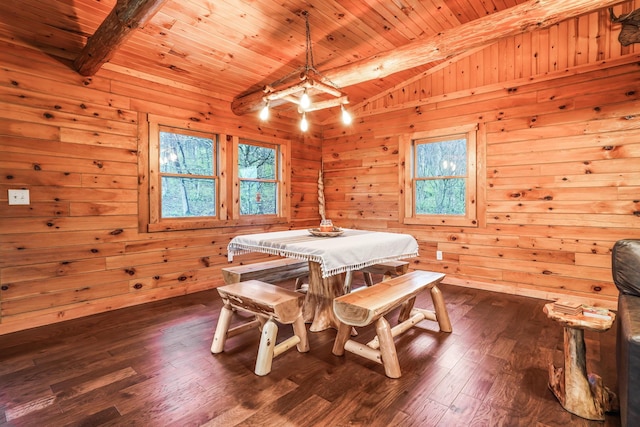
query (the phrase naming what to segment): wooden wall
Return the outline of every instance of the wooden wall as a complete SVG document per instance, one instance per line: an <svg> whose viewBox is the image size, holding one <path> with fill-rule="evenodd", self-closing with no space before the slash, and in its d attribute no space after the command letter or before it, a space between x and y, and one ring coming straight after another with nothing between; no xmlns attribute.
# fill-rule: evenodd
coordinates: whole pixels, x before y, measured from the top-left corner
<svg viewBox="0 0 640 427"><path fill-rule="evenodd" d="M617 40L618 26L611 28L606 11L578 18L539 32L508 39L442 65L386 93L377 95L355 108L355 123L347 130L341 124L327 125L323 137L323 163L328 216L341 226L389 230L413 234L420 241L420 255L412 267L445 272L449 283L548 298L566 295L613 308L618 294L611 277L611 247L620 238L640 238L640 68L636 45L621 47ZM479 168L478 201L480 225L476 228L402 225L399 213L398 135L471 123L479 123ZM632 2L616 8L617 14L637 8ZM436 250L442 251L445 259L436 262Z"/></svg>
<svg viewBox="0 0 640 427"><path fill-rule="evenodd" d="M26 47L0 40L0 214L0 334L214 287L222 282L220 268L227 264L226 246L232 235L274 229L266 227L219 228L206 230L147 233L139 231L138 218L138 183L145 181L138 168L139 157L146 158L146 114L167 117L168 124L259 139L272 137L292 139L292 168L291 227L303 227L317 223L317 175L320 163L320 141L312 136L300 137L295 124L276 119L270 120L271 128L260 128L253 117L237 117L230 112L228 100L214 99L196 88L155 83L104 69L92 78L85 78L72 71L67 63ZM7 189L29 188L31 204L27 206L8 206Z"/></svg>
<svg viewBox="0 0 640 427"><path fill-rule="evenodd" d="M229 100L216 99L199 89L164 81L147 81L107 65L94 78L83 78L71 70L68 61L40 52L0 32L0 334L214 287L221 283L220 268L226 264L226 245L233 234L264 231L267 227L220 228L207 230L146 233L139 231L139 157L145 155L145 115L164 116L184 126L257 138L268 136L293 139L291 229L317 224L316 178L322 155L328 216L341 226L409 232L419 239L421 252L413 267L447 272L447 282L547 298L567 294L613 307L617 293L610 279L610 249L617 239L640 236L640 89L637 47L620 48L616 40L619 25L612 32L603 13L583 17L543 31L506 40L442 65L384 94L375 94L365 103L355 107L356 120L350 129L328 123L322 134L300 137L295 123L272 119L270 128L261 127L249 116L239 118L229 113ZM403 226L399 221L398 137L404 133L445 127L462 123L479 123L480 142L479 228ZM28 188L32 199L29 206L7 206L7 189ZM617 15L638 7L632 1L616 8ZM444 261L435 261L436 249L444 252Z"/></svg>

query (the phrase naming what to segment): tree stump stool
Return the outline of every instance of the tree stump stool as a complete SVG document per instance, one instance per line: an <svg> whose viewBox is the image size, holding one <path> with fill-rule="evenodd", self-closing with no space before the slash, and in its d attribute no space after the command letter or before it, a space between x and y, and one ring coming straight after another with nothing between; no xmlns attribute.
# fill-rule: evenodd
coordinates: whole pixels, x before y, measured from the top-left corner
<svg viewBox="0 0 640 427"><path fill-rule="evenodd" d="M549 387L563 407L568 411L585 419L605 421L605 412L615 412L619 410L618 398L608 387L604 386L601 377L595 374L588 374L586 367L586 350L584 336L584 329L600 332L610 329L615 318L615 314L610 312L611 317L607 319L602 319L587 317L583 315L570 315L554 311L552 303L547 303L543 309L549 318L559 322L564 326L564 368L555 368L551 362L549 368Z"/></svg>

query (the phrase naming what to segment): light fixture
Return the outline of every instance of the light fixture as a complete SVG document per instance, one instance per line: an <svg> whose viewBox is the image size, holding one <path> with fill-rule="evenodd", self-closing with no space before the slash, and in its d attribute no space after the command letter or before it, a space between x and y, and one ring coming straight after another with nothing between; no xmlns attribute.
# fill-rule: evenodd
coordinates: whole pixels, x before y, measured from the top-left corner
<svg viewBox="0 0 640 427"><path fill-rule="evenodd" d="M303 93L300 99L300 107L305 111L310 108L311 104L311 101L306 88L305 88Z"/></svg>
<svg viewBox="0 0 640 427"><path fill-rule="evenodd" d="M352 120L352 118L350 114L344 107L344 105L341 105L341 113L343 124L347 125L351 124Z"/></svg>
<svg viewBox="0 0 640 427"><path fill-rule="evenodd" d="M263 100L265 105L260 112L260 119L267 120L271 101L285 101L296 104L301 115L300 129L304 132L308 129L306 113L323 109L340 106L343 124L351 124L352 118L343 105L349 103L348 97L342 92L340 88L316 69L314 64L308 12L303 10L306 24L306 49L305 66L269 85L265 86ZM294 83L287 86L282 86L292 79L294 75L299 75ZM312 104L310 96L315 97ZM282 104L278 102L273 105Z"/></svg>
<svg viewBox="0 0 640 427"><path fill-rule="evenodd" d="M269 110L270 104L268 101L265 106L261 109L259 116L262 121L266 121L268 119L269 115Z"/></svg>

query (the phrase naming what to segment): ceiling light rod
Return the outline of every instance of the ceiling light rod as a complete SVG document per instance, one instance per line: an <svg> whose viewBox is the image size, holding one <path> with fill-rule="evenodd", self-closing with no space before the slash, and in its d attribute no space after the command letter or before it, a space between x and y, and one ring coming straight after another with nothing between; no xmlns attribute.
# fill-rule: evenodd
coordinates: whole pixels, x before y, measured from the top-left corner
<svg viewBox="0 0 640 427"><path fill-rule="evenodd" d="M312 103L310 107L303 110L307 112L315 111L338 106L350 103L347 96L342 97L323 101L319 101ZM299 107L299 112L302 112L300 108Z"/></svg>
<svg viewBox="0 0 640 427"><path fill-rule="evenodd" d="M284 89L276 90L271 85L267 85L264 90L266 94L263 99L267 101L285 98L290 95L312 88L337 97L346 96L340 90L336 88L318 81L308 79L297 84Z"/></svg>
<svg viewBox="0 0 640 427"><path fill-rule="evenodd" d="M340 106L343 122L348 125L352 120L344 105L349 103L347 95L342 92L340 88L319 72L315 67L313 56L308 12L303 10L306 26L306 42L305 63L304 67L273 83L265 86L263 100L265 104L260 113L260 119L267 120L271 101L281 100L298 105L298 111L302 114L301 127L303 131L307 131L308 125L305 113L333 107ZM288 80L297 72L301 81L284 88L277 89L278 85ZM311 101L309 95L317 95L319 92L335 97L335 99Z"/></svg>

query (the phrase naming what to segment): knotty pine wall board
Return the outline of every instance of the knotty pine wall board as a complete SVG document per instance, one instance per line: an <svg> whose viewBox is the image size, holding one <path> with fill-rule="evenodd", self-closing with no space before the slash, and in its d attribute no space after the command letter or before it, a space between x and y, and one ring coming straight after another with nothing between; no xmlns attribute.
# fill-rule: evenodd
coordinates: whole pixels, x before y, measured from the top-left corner
<svg viewBox="0 0 640 427"><path fill-rule="evenodd" d="M312 134L302 137L291 119L275 117L268 127L253 118L234 116L229 109L229 101L213 99L208 91L166 81L147 81L142 74L132 76L109 67L90 78L81 77L63 63L33 48L0 40L0 58L3 62L0 85L0 286L0 334L211 288L222 284L221 268L228 265L226 245L236 233L254 233L291 227L308 227L318 223L317 179L320 166L321 140ZM255 140L292 139L292 202L296 200L296 209L291 208L292 224L281 226L224 227L204 230L149 233L139 230L139 184L146 178L140 175L139 162L144 161L146 114L168 125L226 133ZM27 206L7 206L6 191L11 188L30 189L31 204ZM253 262L266 257L262 255L243 255L237 262Z"/></svg>
<svg viewBox="0 0 640 427"><path fill-rule="evenodd" d="M586 65L582 69L537 80L520 79L511 85L497 85L479 90L479 97L469 92L422 102L411 99L403 109L401 104L375 112L367 104L367 112L355 120L353 131L344 136L339 124L326 126L323 153L325 174L332 190L327 213L338 225L359 227L363 211L375 215L366 218L368 227L384 230L400 230L414 235L420 242L420 257L411 261L413 267L445 272L450 283L503 291L544 298L569 296L613 307L617 294L610 272L611 247L619 238L640 237L640 207L636 190L639 184L640 147L638 143L637 68L635 57L631 55L612 64ZM479 172L484 175L484 224L476 228L409 226L375 213L384 211L383 203L369 193L367 177L374 174L379 182L398 181L398 173L386 165L365 167L352 160L370 158L384 144L394 146L394 135L479 121L486 152ZM365 211L357 204L350 206L345 200L367 200ZM435 261L435 250L444 251L444 261ZM363 140L353 141L358 135L367 135Z"/></svg>
<svg viewBox="0 0 640 427"><path fill-rule="evenodd" d="M539 31L510 38L441 64L413 80L398 83L393 91L373 95L360 105L349 106L356 115L351 129L339 124L313 125L310 134L300 137L296 123L284 115L274 115L267 128L250 117L239 118L229 113L228 99L216 98L215 88L194 87L173 81L170 71L150 82L143 71L150 54L137 48L136 39L127 55L141 64L140 70L125 69L108 63L93 78L81 77L49 53L65 58L64 49L43 52L20 42L20 34L0 34L0 135L0 204L0 287L0 334L11 331L211 288L221 283L220 268L226 265L226 243L239 229L229 227L197 232L143 233L132 205L138 201L136 183L145 181L138 168L146 153L138 151L137 139L145 140L145 117L162 118L165 124L255 138L292 139L291 222L288 227L300 228L317 224L317 173L323 156L328 215L339 225L411 233L419 240L421 257L411 260L411 267L443 271L450 283L541 297L573 296L613 306L616 295L607 266L613 241L638 235L636 196L639 185L636 115L638 91L636 46L622 48L617 41L617 29L611 29L606 10ZM451 126L463 122L480 122L481 170L484 174L479 193L479 228L403 226L398 219L398 136L405 133ZM2 193L17 185L32 189L32 205L9 210ZM78 42L53 29L46 37L59 37L62 48ZM615 8L617 14L632 11L637 4L630 2ZM240 229L242 233L261 232L272 227L252 226ZM241 262L254 262L263 255L243 255ZM113 211L114 202L125 199L125 207ZM436 250L444 251L444 261L435 261Z"/></svg>

